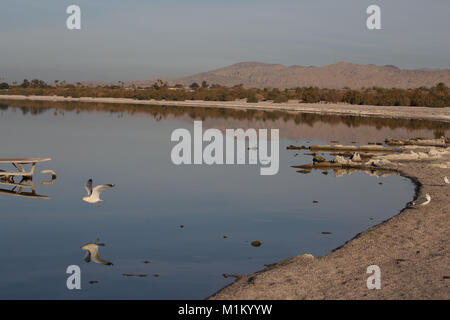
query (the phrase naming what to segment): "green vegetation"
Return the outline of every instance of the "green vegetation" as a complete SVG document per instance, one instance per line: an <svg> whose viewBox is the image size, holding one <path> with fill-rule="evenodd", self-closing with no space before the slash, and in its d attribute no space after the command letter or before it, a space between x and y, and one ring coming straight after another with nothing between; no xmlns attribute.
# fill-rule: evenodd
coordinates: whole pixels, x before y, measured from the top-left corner
<svg viewBox="0 0 450 320"><path fill-rule="evenodd" d="M314 87L309 87L281 90L267 88L263 89L245 88L241 85L226 87L214 84L210 85L205 80L200 85L194 81L188 88L178 85L171 87L165 82L158 80L150 87L138 87L134 85L127 87L120 80L119 85L109 85L92 87L84 86L80 83L75 84L67 84L63 81L55 80L53 86L37 78L30 81L26 79L19 85L0 84L0 89L10 89L0 92L0 94L25 95L54 95L68 97L98 97L127 98L139 100L156 100L179 101L192 100L215 101L230 101L246 99L250 103L256 103L260 101L272 101L276 103L284 103L290 100L295 100L301 103L344 103L360 105L446 107L450 106L450 89L442 82L431 88L403 89L368 88L356 90L346 88L342 89L321 89Z"/></svg>
<svg viewBox="0 0 450 320"><path fill-rule="evenodd" d="M5 82L1 83L0 84L0 90L10 89L9 88L9 84Z"/></svg>

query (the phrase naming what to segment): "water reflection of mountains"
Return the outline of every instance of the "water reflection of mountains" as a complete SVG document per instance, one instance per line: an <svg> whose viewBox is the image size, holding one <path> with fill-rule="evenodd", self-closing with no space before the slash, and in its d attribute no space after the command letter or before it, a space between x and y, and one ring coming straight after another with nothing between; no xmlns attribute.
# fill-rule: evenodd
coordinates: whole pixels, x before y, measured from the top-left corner
<svg viewBox="0 0 450 320"><path fill-rule="evenodd" d="M350 128L357 128L361 126L369 126L374 127L379 130L386 128L393 129L402 128L410 130L433 130L434 137L438 138L446 133L450 128L450 123L430 120L399 119L383 118L375 118L352 116L325 115L302 113L296 113L280 111L238 110L224 108L215 108L172 106L159 106L124 104L91 103L69 102L25 101L19 101L11 100L6 103L0 104L0 110L7 110L10 108L19 108L23 114L39 115L53 109L79 113L82 112L106 112L121 115L123 114L148 116L158 121L168 117L186 117L205 120L210 119L239 120L271 122L281 121L284 122L293 121L296 125L305 124L312 127L319 122L331 125L343 124Z"/></svg>

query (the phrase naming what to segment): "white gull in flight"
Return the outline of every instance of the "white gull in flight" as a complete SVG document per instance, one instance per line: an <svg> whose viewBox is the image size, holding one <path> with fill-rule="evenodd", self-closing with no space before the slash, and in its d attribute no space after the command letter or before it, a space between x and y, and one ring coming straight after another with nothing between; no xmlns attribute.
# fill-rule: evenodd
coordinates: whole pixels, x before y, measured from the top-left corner
<svg viewBox="0 0 450 320"><path fill-rule="evenodd" d="M100 195L103 190L108 188L112 188L116 185L112 184L99 185L93 188L92 187L92 179L90 179L86 182L85 188L88 194L88 196L82 198L82 200L86 202L95 204L102 201L104 201L100 199Z"/></svg>

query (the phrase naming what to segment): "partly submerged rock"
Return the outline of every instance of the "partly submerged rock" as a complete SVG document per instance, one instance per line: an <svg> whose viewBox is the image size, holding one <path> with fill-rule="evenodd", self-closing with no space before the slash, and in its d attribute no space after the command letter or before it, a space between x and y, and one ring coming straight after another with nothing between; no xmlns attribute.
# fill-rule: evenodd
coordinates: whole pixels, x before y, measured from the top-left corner
<svg viewBox="0 0 450 320"><path fill-rule="evenodd" d="M326 160L325 158L319 155L317 155L313 157L313 163L319 162L317 163L325 162Z"/></svg>
<svg viewBox="0 0 450 320"><path fill-rule="evenodd" d="M261 242L256 240L257 241L252 241L251 244L253 247L259 247L263 244Z"/></svg>
<svg viewBox="0 0 450 320"><path fill-rule="evenodd" d="M301 145L303 146L298 146L290 145L285 148L288 150L307 150L308 148L308 147Z"/></svg>

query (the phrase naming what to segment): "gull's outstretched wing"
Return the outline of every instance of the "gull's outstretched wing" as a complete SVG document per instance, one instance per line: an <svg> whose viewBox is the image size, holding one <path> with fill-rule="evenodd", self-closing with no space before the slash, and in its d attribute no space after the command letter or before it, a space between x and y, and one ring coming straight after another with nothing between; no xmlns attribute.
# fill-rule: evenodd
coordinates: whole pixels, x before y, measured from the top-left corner
<svg viewBox="0 0 450 320"><path fill-rule="evenodd" d="M92 196L91 195L93 191L92 186L92 179L89 179L86 184L85 187L86 190L88 194L88 196Z"/></svg>
<svg viewBox="0 0 450 320"><path fill-rule="evenodd" d="M97 263L105 265L112 265L114 264L110 262L102 259L98 256L97 257L94 261L94 257L92 260Z"/></svg>
<svg viewBox="0 0 450 320"><path fill-rule="evenodd" d="M84 250L88 250L87 251L85 258L86 263L87 262L92 261L99 264L109 265L113 265L111 262L101 259L99 255L99 245L104 247L104 244L96 244L92 243L84 246L83 247Z"/></svg>
<svg viewBox="0 0 450 320"><path fill-rule="evenodd" d="M92 189L92 194L94 198L99 197L101 192L106 189L111 188L115 186L114 184L106 184L104 185L99 185Z"/></svg>
<svg viewBox="0 0 450 320"><path fill-rule="evenodd" d="M95 263L107 265L113 265L111 262L101 259L99 255L98 249L98 245L95 245L90 249L92 261L96 262ZM103 244L99 244L103 246L105 245Z"/></svg>
<svg viewBox="0 0 450 320"><path fill-rule="evenodd" d="M85 256L84 259L85 262L90 262L91 260L90 256L90 252L88 251L87 251Z"/></svg>

